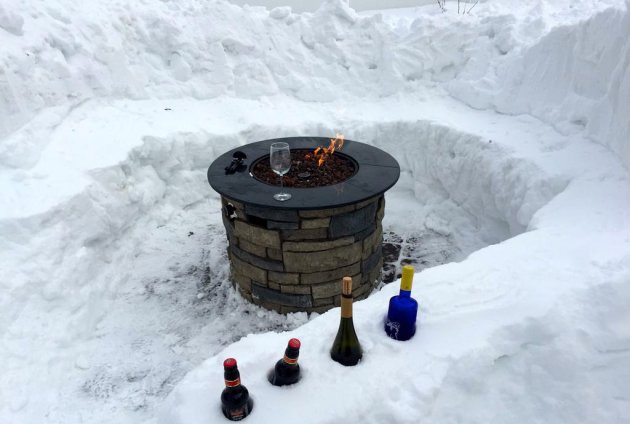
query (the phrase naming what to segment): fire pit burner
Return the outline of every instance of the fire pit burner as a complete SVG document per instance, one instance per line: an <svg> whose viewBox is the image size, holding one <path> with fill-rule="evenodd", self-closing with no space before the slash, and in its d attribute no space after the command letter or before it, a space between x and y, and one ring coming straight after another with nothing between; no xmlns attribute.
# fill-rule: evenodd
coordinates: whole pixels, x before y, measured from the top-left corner
<svg viewBox="0 0 630 424"><path fill-rule="evenodd" d="M291 167L288 173L284 175L283 180L284 187L289 187L310 188L331 185L340 183L351 177L356 171L358 167L350 157L341 153L337 152L328 158L323 166L318 165L317 159L312 156L311 150L303 149L296 149L291 151ZM280 185L278 175L274 173L270 166L269 155L265 155L254 162L250 169L253 177L265 183L273 185Z"/></svg>
<svg viewBox="0 0 630 424"><path fill-rule="evenodd" d="M311 151L319 146L326 145L330 139L318 137L294 137L281 139L266 140L241 146L218 157L208 169L208 179L212 188L221 194L223 217L229 243L228 252L231 264L231 279L244 297L258 305L284 313L296 311L313 311L322 312L340 304L340 279L344 276L352 276L354 297L365 298L379 281L382 265L382 220L384 212L384 192L397 182L400 172L399 165L391 155L375 147L346 139L342 153L336 152L327 159L343 157L352 165L350 175L344 181L324 186L285 188L293 197L286 202L278 202L272 197L278 188L253 177L253 169L256 163L268 162L270 144L280 141L288 142L292 151ZM313 180L313 170L296 169L295 181ZM309 176L299 175L308 172Z"/></svg>

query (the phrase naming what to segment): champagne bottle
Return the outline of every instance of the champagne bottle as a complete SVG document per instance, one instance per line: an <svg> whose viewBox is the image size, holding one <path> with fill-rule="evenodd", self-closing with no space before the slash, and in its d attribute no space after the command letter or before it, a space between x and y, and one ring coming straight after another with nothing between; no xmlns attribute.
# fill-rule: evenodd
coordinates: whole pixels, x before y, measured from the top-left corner
<svg viewBox="0 0 630 424"><path fill-rule="evenodd" d="M341 301L341 316L339 328L330 352L332 359L345 366L354 366L362 359L362 349L356 334L353 323L352 308L352 281L351 277L343 277Z"/></svg>
<svg viewBox="0 0 630 424"><path fill-rule="evenodd" d="M411 297L411 292L414 273L414 268L409 265L404 265L402 272L402 277L399 295L392 297L389 302L389 307L386 321L385 322L385 331L388 336L396 340L408 340L415 335L416 327L416 322L418 307L417 301Z"/></svg>
<svg viewBox="0 0 630 424"><path fill-rule="evenodd" d="M233 358L229 358L224 361L224 372L225 388L221 395L222 411L226 418L232 421L240 421L249 415L253 407L253 402L246 387L241 384L240 379L240 374L238 369L236 360Z"/></svg>
<svg viewBox="0 0 630 424"><path fill-rule="evenodd" d="M278 386L290 385L296 383L300 377L300 368L298 362L299 351L301 344L297 338L293 338L289 340L288 345L285 351L284 357L277 362L274 369L270 373L268 378L271 384Z"/></svg>

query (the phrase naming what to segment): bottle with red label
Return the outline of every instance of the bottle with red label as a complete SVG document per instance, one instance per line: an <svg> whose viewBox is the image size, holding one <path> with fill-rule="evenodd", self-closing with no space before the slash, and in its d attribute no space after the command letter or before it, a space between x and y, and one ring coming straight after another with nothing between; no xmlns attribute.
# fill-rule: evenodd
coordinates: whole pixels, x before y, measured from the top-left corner
<svg viewBox="0 0 630 424"><path fill-rule="evenodd" d="M288 345L285 351L284 357L277 362L274 369L269 374L268 378L271 384L278 386L290 385L296 383L300 377L300 368L298 362L299 351L301 344L299 340L295 338L289 340Z"/></svg>
<svg viewBox="0 0 630 424"><path fill-rule="evenodd" d="M232 421L240 421L249 415L253 407L253 402L246 387L241 384L239 372L235 358L229 358L224 361L224 372L225 388L221 395L222 411L226 418Z"/></svg>

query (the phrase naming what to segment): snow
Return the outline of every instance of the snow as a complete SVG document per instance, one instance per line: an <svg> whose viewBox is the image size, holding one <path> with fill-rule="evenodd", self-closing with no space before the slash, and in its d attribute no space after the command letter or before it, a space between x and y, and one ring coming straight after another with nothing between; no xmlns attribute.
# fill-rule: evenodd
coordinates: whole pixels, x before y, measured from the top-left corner
<svg viewBox="0 0 630 424"><path fill-rule="evenodd" d="M490 64L472 61L467 64L457 80L448 85L449 93L476 108L492 108L501 113L516 114L531 114L555 126L560 132L569 134L584 131L590 138L607 146L621 157L626 166L630 168L630 119L630 60L630 14L626 8L608 8L597 13L585 20L565 21L562 25L546 30L549 11L541 5L532 9L520 30L511 29L490 30L487 38L503 40L497 46L504 57ZM524 29L530 38L533 33L542 32L541 37L535 43L517 47L516 42ZM514 50L518 50L518 54L509 54Z"/></svg>
<svg viewBox="0 0 630 424"><path fill-rule="evenodd" d="M480 2L471 14L459 15L450 1L444 14L436 6L357 13L343 0L329 0L313 13L295 13L289 8L238 7L225 1L80 2L69 0L34 3L6 0L0 6L0 291L0 423L221 423L222 360L233 355L256 404L248 422L557 422L630 422L630 285L630 1L586 0ZM355 305L355 324L365 357L357 367L344 368L328 359L340 313L279 315L246 303L230 286L218 195L209 189L204 173L214 158L233 147L264 138L295 135L329 136L339 132L389 151L401 164L401 179L386 195L385 231L425 236L426 244L446 251L416 273L413 294L420 304L418 334L407 343L389 340L381 327L388 299L398 291L397 282L383 287ZM270 387L265 376L292 336L300 338L303 379L293 388Z"/></svg>

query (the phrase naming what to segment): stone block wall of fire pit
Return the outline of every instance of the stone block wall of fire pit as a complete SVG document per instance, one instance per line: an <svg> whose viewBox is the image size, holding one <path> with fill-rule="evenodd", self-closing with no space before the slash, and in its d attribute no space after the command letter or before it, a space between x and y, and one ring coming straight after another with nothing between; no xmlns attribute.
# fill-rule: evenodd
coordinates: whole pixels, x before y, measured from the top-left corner
<svg viewBox="0 0 630 424"><path fill-rule="evenodd" d="M243 296L255 304L284 313L299 311L322 312L340 304L341 281L344 276L351 276L353 280L353 291L355 299L365 299L379 281L382 267L382 220L384 213L384 198L382 194L364 201L336 208L303 210L270 208L240 203L222 195L223 219L229 243L228 252L231 264L231 279Z"/></svg>

